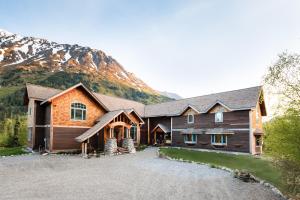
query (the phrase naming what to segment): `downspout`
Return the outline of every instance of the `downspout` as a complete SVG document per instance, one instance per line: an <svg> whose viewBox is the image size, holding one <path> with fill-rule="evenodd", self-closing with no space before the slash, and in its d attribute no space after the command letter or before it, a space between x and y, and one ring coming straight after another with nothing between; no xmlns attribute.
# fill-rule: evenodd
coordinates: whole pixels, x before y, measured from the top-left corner
<svg viewBox="0 0 300 200"><path fill-rule="evenodd" d="M249 153L252 154L252 145L253 147L252 141L253 137L252 136L252 110L250 110L249 113Z"/></svg>
<svg viewBox="0 0 300 200"><path fill-rule="evenodd" d="M172 141L172 137L173 123L173 117L171 117L171 147L173 143Z"/></svg>
<svg viewBox="0 0 300 200"><path fill-rule="evenodd" d="M147 124L148 128L147 126L148 130L148 145L150 145L150 119L148 116Z"/></svg>

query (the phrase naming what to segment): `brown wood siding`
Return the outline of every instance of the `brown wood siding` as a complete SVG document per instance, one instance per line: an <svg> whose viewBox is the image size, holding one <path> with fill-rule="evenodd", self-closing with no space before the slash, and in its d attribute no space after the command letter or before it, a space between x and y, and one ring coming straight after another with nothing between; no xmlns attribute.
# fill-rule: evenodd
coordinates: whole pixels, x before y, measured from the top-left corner
<svg viewBox="0 0 300 200"><path fill-rule="evenodd" d="M75 138L80 135L84 133L89 128L73 128L57 127L53 127L53 150L64 150L75 149L79 149L81 148L80 143L75 141Z"/></svg>
<svg viewBox="0 0 300 200"><path fill-rule="evenodd" d="M88 95L86 91L82 90L83 89L76 88L54 99L52 103L53 107L53 125L77 126L92 126L94 125L96 120L103 116L105 112L105 110ZM86 120L71 120L71 105L73 102L77 102L85 104L87 108L86 116Z"/></svg>
<svg viewBox="0 0 300 200"><path fill-rule="evenodd" d="M196 129L205 128L249 128L249 111L236 111L232 112L224 112L223 115L223 122L221 123L215 123L215 113L199 114L194 116L194 123L192 124L188 124L187 121L187 116L183 116L173 117L173 129L177 129L196 128Z"/></svg>
<svg viewBox="0 0 300 200"><path fill-rule="evenodd" d="M148 122L147 118L145 118L143 119L145 123L141 125L140 130L141 134L140 139L140 143L143 144L148 144Z"/></svg>
<svg viewBox="0 0 300 200"><path fill-rule="evenodd" d="M172 146L182 147L197 148L215 150L233 151L238 152L244 152L248 153L249 151L249 131L235 131L235 135L227 135L227 146L221 148L216 146L211 145L211 135L207 134L201 134L197 135L197 143L192 145L184 143L184 135L180 134L180 132L178 131L173 131L172 140Z"/></svg>

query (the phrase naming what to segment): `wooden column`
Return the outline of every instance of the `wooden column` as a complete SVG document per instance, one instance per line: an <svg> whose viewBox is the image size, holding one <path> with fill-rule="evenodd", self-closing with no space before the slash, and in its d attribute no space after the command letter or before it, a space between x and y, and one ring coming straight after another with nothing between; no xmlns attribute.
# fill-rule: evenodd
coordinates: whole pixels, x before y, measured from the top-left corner
<svg viewBox="0 0 300 200"><path fill-rule="evenodd" d="M154 144L156 144L156 131L155 129L154 136Z"/></svg>
<svg viewBox="0 0 300 200"><path fill-rule="evenodd" d="M86 155L85 154L84 150L85 152L84 142L82 143L81 144L82 156Z"/></svg>

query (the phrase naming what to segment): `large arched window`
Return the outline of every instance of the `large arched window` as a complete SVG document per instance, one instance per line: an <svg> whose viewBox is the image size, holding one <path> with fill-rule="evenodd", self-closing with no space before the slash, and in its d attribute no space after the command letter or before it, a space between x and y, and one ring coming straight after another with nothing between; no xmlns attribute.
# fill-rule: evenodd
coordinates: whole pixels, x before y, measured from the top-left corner
<svg viewBox="0 0 300 200"><path fill-rule="evenodd" d="M71 106L71 119L74 120L86 120L86 105L85 105L81 103L72 103Z"/></svg>

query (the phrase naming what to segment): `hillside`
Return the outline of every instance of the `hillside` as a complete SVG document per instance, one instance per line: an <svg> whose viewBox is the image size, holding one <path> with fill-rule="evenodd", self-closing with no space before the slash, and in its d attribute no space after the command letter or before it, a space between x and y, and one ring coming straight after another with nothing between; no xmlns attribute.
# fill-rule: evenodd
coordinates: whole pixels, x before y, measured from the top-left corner
<svg viewBox="0 0 300 200"><path fill-rule="evenodd" d="M134 100L147 104L165 101L171 99L160 94L155 90L150 87L132 73L128 72L114 59L110 56L106 55L103 51L77 45L61 44L43 39L31 37L25 37L5 31L0 29L0 107L1 113L12 113L25 112L21 106L22 102L23 88L27 82L61 89L65 89L79 82L83 83L93 91Z"/></svg>

